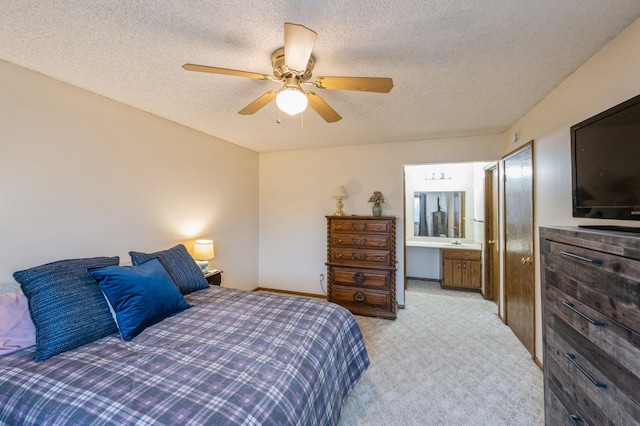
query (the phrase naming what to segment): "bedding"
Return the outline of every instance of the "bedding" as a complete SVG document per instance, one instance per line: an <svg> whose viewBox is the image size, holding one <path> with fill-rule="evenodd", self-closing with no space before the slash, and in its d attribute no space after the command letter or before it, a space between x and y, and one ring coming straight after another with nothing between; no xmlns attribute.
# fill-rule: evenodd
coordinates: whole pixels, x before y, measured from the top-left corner
<svg viewBox="0 0 640 426"><path fill-rule="evenodd" d="M17 282L14 282L10 283L0 284L0 295L7 293L15 292L16 290L20 290L20 286Z"/></svg>
<svg viewBox="0 0 640 426"><path fill-rule="evenodd" d="M35 357L36 361L43 361L55 355L80 346L116 332L117 328L104 297L94 279L88 275L87 269L109 266L118 266L120 257L113 257L101 257L70 259L53 262L16 272L13 275L28 300L30 314L36 329L36 338Z"/></svg>
<svg viewBox="0 0 640 426"><path fill-rule="evenodd" d="M185 299L193 307L147 328L131 341L122 341L116 333L38 363L34 361L34 348L27 348L2 357L0 364L0 423L27 425L178 425L332 425L337 423L344 401L368 366L369 361L360 330L351 314L340 306L316 299L258 292L251 292L214 286L185 295Z"/></svg>
<svg viewBox="0 0 640 426"><path fill-rule="evenodd" d="M14 352L23 348L29 347L35 345L35 329L29 313L27 300L21 290L15 290L11 292L0 293L0 356Z"/></svg>
<svg viewBox="0 0 640 426"><path fill-rule="evenodd" d="M130 340L149 326L157 323L168 317L191 307L184 299L165 269L157 258L153 258L137 266L111 266L89 270L89 275L98 281L98 284L106 299L122 339L126 341Z"/></svg>
<svg viewBox="0 0 640 426"><path fill-rule="evenodd" d="M133 251L129 252L133 265L138 265L147 261L153 258L158 258L167 271L182 294L187 294L191 292L203 289L208 288L208 284L200 268L194 261L183 244L178 244L172 248L152 253L145 253Z"/></svg>

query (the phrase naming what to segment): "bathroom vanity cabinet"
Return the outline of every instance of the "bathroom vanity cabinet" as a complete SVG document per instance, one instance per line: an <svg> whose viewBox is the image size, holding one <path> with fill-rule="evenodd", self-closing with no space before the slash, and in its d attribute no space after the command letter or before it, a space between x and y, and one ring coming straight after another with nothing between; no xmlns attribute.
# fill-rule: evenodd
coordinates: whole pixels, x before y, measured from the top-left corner
<svg viewBox="0 0 640 426"><path fill-rule="evenodd" d="M441 253L442 257L441 280L441 287L446 288L476 290L480 291L482 283L482 275L481 250L453 249L442 249Z"/></svg>

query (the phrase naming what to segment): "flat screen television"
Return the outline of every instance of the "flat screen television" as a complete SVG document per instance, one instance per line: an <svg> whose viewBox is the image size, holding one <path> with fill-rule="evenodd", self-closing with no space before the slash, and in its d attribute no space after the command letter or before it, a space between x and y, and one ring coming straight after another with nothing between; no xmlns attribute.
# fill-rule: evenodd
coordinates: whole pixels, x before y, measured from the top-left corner
<svg viewBox="0 0 640 426"><path fill-rule="evenodd" d="M640 221L640 95L637 96L577 124L571 127L572 191L573 216L581 218L631 220Z"/></svg>

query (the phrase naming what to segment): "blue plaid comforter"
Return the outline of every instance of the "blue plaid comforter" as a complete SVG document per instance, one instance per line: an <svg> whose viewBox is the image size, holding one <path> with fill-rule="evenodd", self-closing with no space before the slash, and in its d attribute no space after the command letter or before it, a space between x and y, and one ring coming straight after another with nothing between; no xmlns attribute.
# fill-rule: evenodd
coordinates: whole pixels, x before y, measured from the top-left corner
<svg viewBox="0 0 640 426"><path fill-rule="evenodd" d="M128 343L120 340L115 334L37 364L33 360L33 348L27 349L0 358L0 424L19 425L332 425L337 423L344 400L370 364L360 331L351 313L336 305L313 299L212 287L186 296L187 301L195 306L148 329Z"/></svg>

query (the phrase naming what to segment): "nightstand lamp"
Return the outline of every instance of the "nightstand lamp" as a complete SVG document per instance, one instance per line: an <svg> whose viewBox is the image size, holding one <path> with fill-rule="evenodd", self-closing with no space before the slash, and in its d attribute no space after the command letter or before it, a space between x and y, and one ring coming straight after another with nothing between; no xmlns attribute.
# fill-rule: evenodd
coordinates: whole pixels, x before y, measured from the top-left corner
<svg viewBox="0 0 640 426"><path fill-rule="evenodd" d="M206 240L196 240L194 244L193 257L203 272L207 271L209 260L215 258L214 244L212 240Z"/></svg>
<svg viewBox="0 0 640 426"><path fill-rule="evenodd" d="M346 190L344 186L341 185L336 187L332 193L333 197L337 198L337 205L336 203L337 208L336 213L335 211L334 216L344 216L345 214L342 209L343 205L342 200L342 198L347 198L348 195Z"/></svg>

